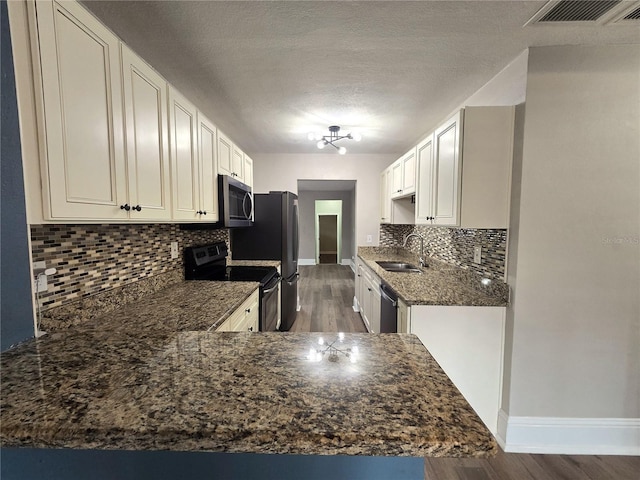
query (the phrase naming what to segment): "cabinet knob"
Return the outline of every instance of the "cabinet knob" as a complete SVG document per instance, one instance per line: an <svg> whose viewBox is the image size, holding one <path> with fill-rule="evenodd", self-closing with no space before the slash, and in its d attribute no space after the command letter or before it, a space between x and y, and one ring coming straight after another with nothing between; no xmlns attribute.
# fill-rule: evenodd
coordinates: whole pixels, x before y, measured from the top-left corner
<svg viewBox="0 0 640 480"><path fill-rule="evenodd" d="M126 211L130 211L131 207L127 204L123 204L125 205L121 205L120 208Z"/></svg>
<svg viewBox="0 0 640 480"><path fill-rule="evenodd" d="M396 190L396 193L402 193L402 190Z"/></svg>
<svg viewBox="0 0 640 480"><path fill-rule="evenodd" d="M132 210L140 212L142 209L143 208L139 205L135 205L137 206L132 206L131 208Z"/></svg>
<svg viewBox="0 0 640 480"><path fill-rule="evenodd" d="M253 332L253 327L249 327L248 330L248 331Z"/></svg>
<svg viewBox="0 0 640 480"><path fill-rule="evenodd" d="M201 215L203 214L203 211L198 210L196 213L196 214Z"/></svg>
<svg viewBox="0 0 640 480"><path fill-rule="evenodd" d="M202 214L205 215L208 213L206 211L202 211Z"/></svg>
<svg viewBox="0 0 640 480"><path fill-rule="evenodd" d="M246 313L250 313L251 312L251 308L247 308L245 311Z"/></svg>

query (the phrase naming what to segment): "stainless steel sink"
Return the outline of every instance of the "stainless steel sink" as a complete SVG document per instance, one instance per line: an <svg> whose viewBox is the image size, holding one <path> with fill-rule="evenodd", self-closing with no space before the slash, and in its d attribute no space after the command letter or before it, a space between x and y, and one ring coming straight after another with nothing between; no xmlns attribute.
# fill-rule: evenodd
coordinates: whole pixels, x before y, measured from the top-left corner
<svg viewBox="0 0 640 480"><path fill-rule="evenodd" d="M376 263L386 271L395 272L420 273L422 271L416 266L408 263L400 262L395 262L377 261Z"/></svg>

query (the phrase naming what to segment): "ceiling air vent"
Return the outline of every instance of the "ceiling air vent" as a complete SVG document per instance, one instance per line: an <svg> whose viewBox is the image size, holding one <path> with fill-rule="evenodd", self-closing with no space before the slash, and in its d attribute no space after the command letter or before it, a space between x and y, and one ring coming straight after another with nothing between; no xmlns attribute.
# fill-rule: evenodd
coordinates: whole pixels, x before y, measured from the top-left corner
<svg viewBox="0 0 640 480"><path fill-rule="evenodd" d="M638 7L622 17L623 20L640 20L640 6Z"/></svg>
<svg viewBox="0 0 640 480"><path fill-rule="evenodd" d="M568 23L581 24L604 24L613 21L637 21L640 16L640 3L627 0L552 0L543 6L525 25L538 24L551 25L555 24L564 25Z"/></svg>
<svg viewBox="0 0 640 480"><path fill-rule="evenodd" d="M551 22L594 22L619 4L622 0L564 0L557 3L545 14L538 21L538 23Z"/></svg>

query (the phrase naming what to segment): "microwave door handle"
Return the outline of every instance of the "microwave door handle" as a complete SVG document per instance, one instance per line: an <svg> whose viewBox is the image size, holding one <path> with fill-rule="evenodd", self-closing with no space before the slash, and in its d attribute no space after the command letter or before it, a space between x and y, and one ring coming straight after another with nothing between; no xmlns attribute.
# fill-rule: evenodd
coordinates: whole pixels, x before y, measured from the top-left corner
<svg viewBox="0 0 640 480"><path fill-rule="evenodd" d="M251 192L246 192L242 202L243 213L246 219L251 219L251 215L253 210L253 198L251 194ZM246 208L245 208L247 196L249 198L250 202L250 208L248 214Z"/></svg>

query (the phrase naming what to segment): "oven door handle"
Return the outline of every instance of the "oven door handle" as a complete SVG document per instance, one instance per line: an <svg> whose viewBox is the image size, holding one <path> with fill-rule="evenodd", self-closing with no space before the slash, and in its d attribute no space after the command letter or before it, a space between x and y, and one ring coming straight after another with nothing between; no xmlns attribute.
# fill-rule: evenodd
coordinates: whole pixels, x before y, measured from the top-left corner
<svg viewBox="0 0 640 480"><path fill-rule="evenodd" d="M278 278L273 287L266 289L263 292L264 295L268 294L272 292L277 289L281 281L281 277L278 277Z"/></svg>

